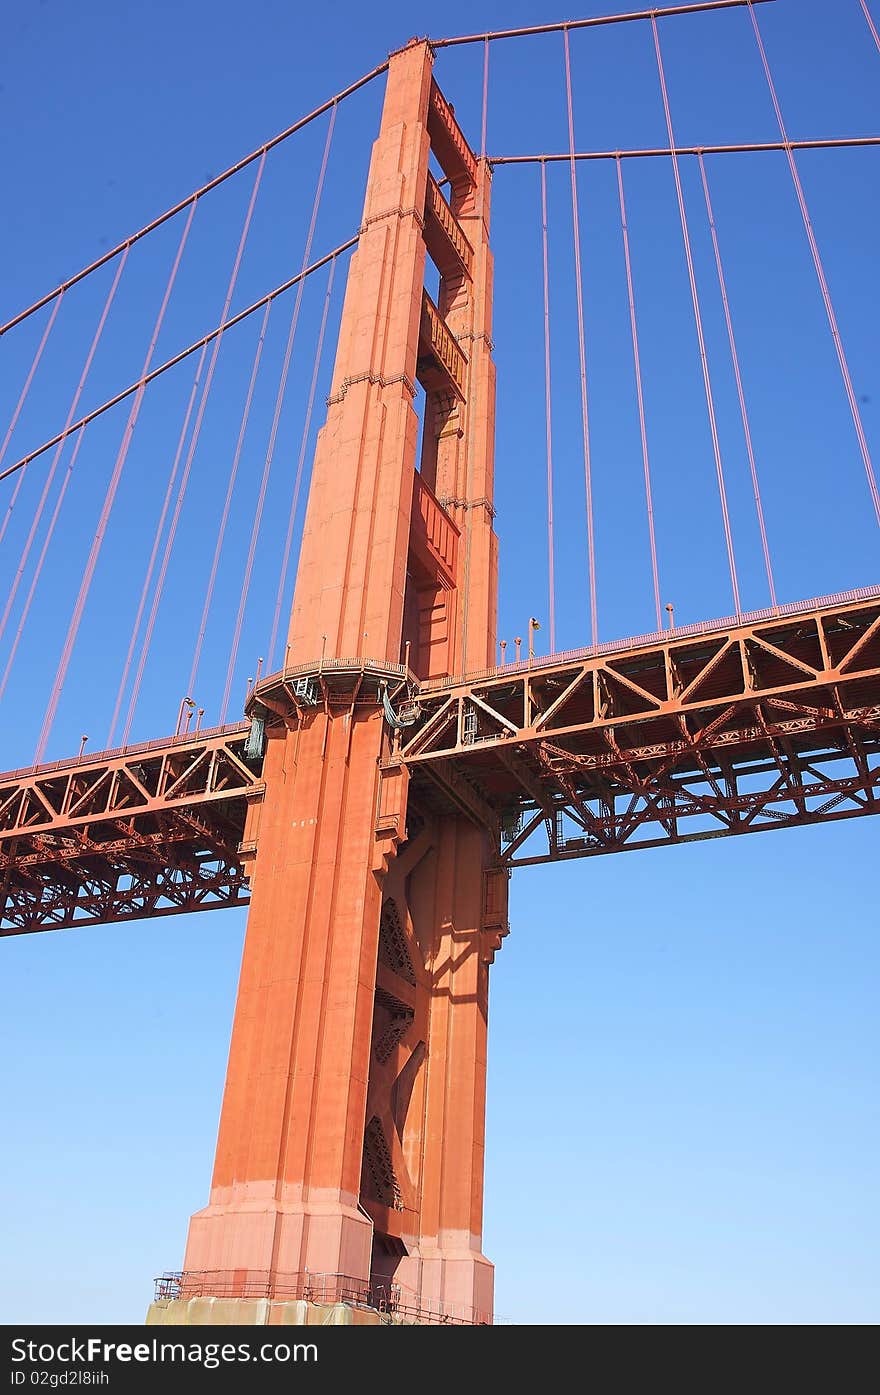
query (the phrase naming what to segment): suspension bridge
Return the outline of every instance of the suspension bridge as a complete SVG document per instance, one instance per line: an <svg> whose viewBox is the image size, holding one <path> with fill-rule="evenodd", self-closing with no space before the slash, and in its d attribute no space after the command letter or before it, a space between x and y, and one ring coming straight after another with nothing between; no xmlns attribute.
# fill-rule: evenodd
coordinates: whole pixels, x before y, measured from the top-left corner
<svg viewBox="0 0 880 1395"><path fill-rule="evenodd" d="M248 928L210 1201L191 1221L184 1266L161 1279L149 1321L291 1321L291 1305L314 1303L431 1322L492 1320L492 1267L481 1250L488 971L508 931L508 883L515 867L861 817L880 808L880 586L856 575L822 598L791 594L776 561L777 469L761 446L747 364L750 322L737 314L731 250L712 190L721 161L770 159L796 210L809 272L798 293L815 300L830 339L843 414L833 469L867 536L880 521L880 496L858 387L801 168L808 151L863 154L877 135L792 134L760 22L765 0L708 2L410 44L37 299L0 326L8 411L0 448L0 535L8 584L0 620L0 699L30 715L7 726L8 745L34 722L32 750L12 746L0 789L3 936L248 905ZM538 288L534 332L543 457L499 461L540 539L542 581L519 637L499 641L495 465L494 242L518 238L514 260ZM677 460L654 436L645 330L653 290L634 273L656 204L632 201L632 170L660 169L677 231L680 306L690 329L697 394L676 408L702 424L701 480L676 529L664 497ZM710 28L725 10L746 27L776 127L770 139L679 144L667 35L689 15ZM598 439L583 180L597 166L610 171L632 459L615 506ZM578 42L609 26L632 26L646 37L666 139L658 145L592 149L578 128ZM488 144L493 53L512 44L555 45L563 112L557 148L531 153ZM677 621L666 590L667 550L689 547L695 525L715 560L727 611ZM620 610L602 585L605 508L623 513L629 554L614 557L644 622L628 638L607 629ZM439 78L446 52L465 45L480 56L473 131ZM356 102L376 92L383 102L361 209L349 166L364 121ZM504 180L528 178L511 229L490 216ZM268 236L281 211L302 224L297 263ZM880 45L868 4L857 0L867 45ZM564 241L572 273L563 287L553 250ZM70 734L105 719L103 739Z"/></svg>

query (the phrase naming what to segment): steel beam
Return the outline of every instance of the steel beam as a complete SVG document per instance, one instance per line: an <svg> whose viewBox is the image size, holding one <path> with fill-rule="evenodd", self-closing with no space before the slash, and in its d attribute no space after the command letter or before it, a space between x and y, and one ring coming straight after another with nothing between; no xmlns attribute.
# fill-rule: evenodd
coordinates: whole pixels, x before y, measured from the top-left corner
<svg viewBox="0 0 880 1395"><path fill-rule="evenodd" d="M433 765L460 772L484 804L504 812L506 825L514 828L517 813L524 828L502 852L501 863L513 866L852 817L880 810L880 587L869 591L694 629L502 668L449 684L424 685L418 696L419 721L408 734L399 756L409 770L413 793L438 809ZM468 723L443 719L451 709L470 712Z"/></svg>
<svg viewBox="0 0 880 1395"><path fill-rule="evenodd" d="M243 758L247 727L240 724L196 736L180 737L0 775L0 935L246 904L247 884L240 852L248 809L262 798L260 773Z"/></svg>

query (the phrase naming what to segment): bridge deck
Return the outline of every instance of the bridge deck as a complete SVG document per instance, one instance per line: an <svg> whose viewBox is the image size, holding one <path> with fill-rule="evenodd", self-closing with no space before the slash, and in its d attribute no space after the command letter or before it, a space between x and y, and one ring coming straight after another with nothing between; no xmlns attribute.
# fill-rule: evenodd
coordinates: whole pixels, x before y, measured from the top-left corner
<svg viewBox="0 0 880 1395"><path fill-rule="evenodd" d="M260 777L242 757L247 726L239 724L188 737L174 738L0 775L0 885L2 889L0 932L10 934L244 904L248 896L239 852L248 801L262 794Z"/></svg>
<svg viewBox="0 0 880 1395"><path fill-rule="evenodd" d="M880 810L880 587L835 598L547 658L418 689L416 723L398 734L392 764L406 763L419 810L461 810L495 834L501 863L514 866L858 816ZM246 809L263 797L261 774L244 755L247 723L0 774L0 933L9 934L243 904L247 899ZM351 700L335 690L333 664L318 677L330 706Z"/></svg>
<svg viewBox="0 0 880 1395"><path fill-rule="evenodd" d="M411 771L413 793L435 808L461 808L485 824L502 814L502 861L512 866L877 813L880 781L880 587L825 601L661 635L492 672L484 677L420 693L421 719L402 744L400 755Z"/></svg>

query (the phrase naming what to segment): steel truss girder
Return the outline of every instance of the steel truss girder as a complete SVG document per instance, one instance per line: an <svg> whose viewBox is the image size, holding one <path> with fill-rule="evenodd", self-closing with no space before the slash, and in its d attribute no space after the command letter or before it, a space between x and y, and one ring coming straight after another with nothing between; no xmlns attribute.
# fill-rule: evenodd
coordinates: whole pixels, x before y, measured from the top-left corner
<svg viewBox="0 0 880 1395"><path fill-rule="evenodd" d="M567 838L557 834L545 853L522 851L525 840L518 840L503 851L502 864L511 867L687 842L836 820L880 812L880 766L867 779L849 774L836 778L815 768L842 755L838 753L813 759L808 769L811 778L795 793L786 778L779 775L766 787L740 794L719 797L693 787L686 779L672 775L657 782L649 794L638 794L610 814L592 813L589 824L583 821L577 808L573 808L569 790L558 794L552 807L555 818L568 817L584 831ZM681 827L682 821L699 819L710 825L689 831ZM526 832L533 833L539 824L526 824Z"/></svg>
<svg viewBox="0 0 880 1395"><path fill-rule="evenodd" d="M178 738L0 776L0 935L246 904L248 886L238 850L243 837L247 806L261 798L263 786L258 773L243 759L246 726L238 725L193 737Z"/></svg>
<svg viewBox="0 0 880 1395"><path fill-rule="evenodd" d="M416 794L430 807L462 812L495 837L500 865L507 867L844 818L880 811L880 592L857 599L806 606L794 613L621 646L495 671L475 679L421 688L416 702L422 717L392 758L407 765ZM248 888L242 862L247 807L263 798L262 778L244 758L245 724L0 775L0 935L245 904ZM544 831L547 849L535 847Z"/></svg>
<svg viewBox="0 0 880 1395"><path fill-rule="evenodd" d="M420 694L421 721L399 753L419 790L435 762L460 769L485 802L501 811L506 828L517 811L522 826L502 851L502 863L513 866L856 816L880 811L880 595L845 603L805 608L803 612L637 645L494 673ZM547 848L535 846L544 829Z"/></svg>
<svg viewBox="0 0 880 1395"><path fill-rule="evenodd" d="M0 775L0 842L23 834L94 825L97 821L130 817L241 797L245 791L260 785L259 777L244 761L242 751L247 728L240 724L206 736L184 739L176 738L106 754Z"/></svg>
<svg viewBox="0 0 880 1395"><path fill-rule="evenodd" d="M249 899L240 866L223 860L196 859L190 866L176 861L169 850L154 866L140 869L124 862L101 876L83 874L70 889L47 886L38 891L20 884L6 889L1 930L4 936L89 925L245 905Z"/></svg>

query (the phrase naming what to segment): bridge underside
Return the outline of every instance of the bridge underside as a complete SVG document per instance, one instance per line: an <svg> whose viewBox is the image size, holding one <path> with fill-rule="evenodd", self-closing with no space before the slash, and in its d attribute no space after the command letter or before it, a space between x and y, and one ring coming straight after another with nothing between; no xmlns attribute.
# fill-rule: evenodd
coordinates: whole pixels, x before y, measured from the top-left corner
<svg viewBox="0 0 880 1395"><path fill-rule="evenodd" d="M880 591L841 603L825 602L727 625L702 626L699 633L666 637L497 671L478 680L419 695L423 720L402 748L416 797L430 806L462 809L486 824L500 815L499 859L509 867L848 818L880 810Z"/></svg>
<svg viewBox="0 0 880 1395"><path fill-rule="evenodd" d="M403 763L410 774L410 808L417 813L461 811L495 837L502 868L848 818L880 811L880 593L879 589L857 595L682 633L512 666L446 685L424 684L415 695L416 722L401 731L389 776ZM0 933L5 935L245 904L263 788L258 761L247 758L247 724L0 775ZM337 693L331 666L314 676L321 704L299 714L306 723L327 704L352 703L350 681ZM293 671L267 682L294 680Z"/></svg>
<svg viewBox="0 0 880 1395"><path fill-rule="evenodd" d="M3 891L0 930L5 935L240 905L247 902L244 839L247 808L263 794L259 777L243 755L248 727L240 725L209 734L168 740L0 776L0 885Z"/></svg>

